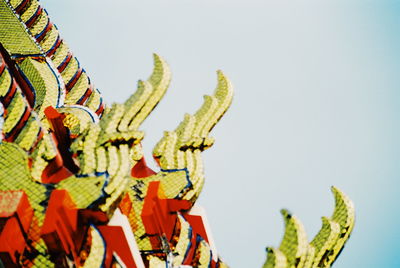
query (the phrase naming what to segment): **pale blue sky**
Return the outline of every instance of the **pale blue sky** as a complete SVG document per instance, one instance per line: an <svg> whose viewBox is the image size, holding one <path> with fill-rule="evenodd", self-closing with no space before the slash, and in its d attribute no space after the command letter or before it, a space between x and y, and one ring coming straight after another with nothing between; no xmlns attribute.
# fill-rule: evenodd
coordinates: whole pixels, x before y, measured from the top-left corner
<svg viewBox="0 0 400 268"><path fill-rule="evenodd" d="M302 220L310 238L320 229L320 216L330 216L334 206L329 186L336 185L352 198L356 206L357 220L353 235L335 266L336 268L367 267L400 267L399 195L400 155L400 53L400 1L377 1L223 0L148 0L144 1L124 0L105 1L101 0L41 0L51 17L108 103L124 101L135 89L137 79L147 78L151 71L153 51L167 59L173 73L173 80L167 95L143 126L147 135L144 144L149 156L153 145L161 138L163 130L173 130L186 112L194 112L202 103L202 95L213 92L216 82L216 69L222 69L235 85L235 97L232 107L213 132L216 145L204 154L207 181L199 203L206 208L218 249L223 259L233 267L261 267L265 259L265 246L278 246L283 233L283 222L279 213L280 208L287 208Z"/></svg>

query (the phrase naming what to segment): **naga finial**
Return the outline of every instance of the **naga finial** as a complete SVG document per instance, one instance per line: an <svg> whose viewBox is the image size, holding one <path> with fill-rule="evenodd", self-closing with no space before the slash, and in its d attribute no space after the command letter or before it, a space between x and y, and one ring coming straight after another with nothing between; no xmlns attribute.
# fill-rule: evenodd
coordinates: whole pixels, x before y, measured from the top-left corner
<svg viewBox="0 0 400 268"><path fill-rule="evenodd" d="M139 81L136 92L121 104L116 103L106 107L98 90L94 87L85 70L71 52L55 26L37 0L0 0L0 125L2 133L0 148L0 266L15 267L228 267L218 255L204 210L196 202L204 183L202 152L213 145L214 140L209 133L229 108L233 97L233 89L229 80L221 71L217 71L218 83L213 94L204 96L204 103L194 115L187 114L175 130L167 131L154 148L153 155L161 170L157 172L147 167L141 145L145 133L139 127L163 97L170 83L171 75L167 63L154 53L154 71L147 80ZM354 208L352 202L339 190L333 187L336 205L332 218L323 217L321 230L312 241L308 242L302 223L287 211L282 209L285 224L285 232L280 248L268 248L264 267L330 267L348 239L354 224Z"/></svg>

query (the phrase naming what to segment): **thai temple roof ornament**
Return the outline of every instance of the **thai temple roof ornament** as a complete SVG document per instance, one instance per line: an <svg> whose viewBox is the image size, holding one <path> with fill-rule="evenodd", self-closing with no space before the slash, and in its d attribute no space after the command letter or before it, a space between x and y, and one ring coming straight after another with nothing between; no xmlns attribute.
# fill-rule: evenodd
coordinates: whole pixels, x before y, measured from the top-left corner
<svg viewBox="0 0 400 268"><path fill-rule="evenodd" d="M139 81L136 92L123 103L106 106L99 91L95 88L87 74L37 0L0 0L0 110L1 114L0 175L0 267L228 267L218 255L204 210L195 203L205 182L201 152L213 145L214 140L209 133L231 105L233 94L232 84L221 71L217 72L217 87L213 94L204 96L204 103L194 115L187 114L175 130L166 132L152 152L160 168L157 173L146 165L141 145L144 134L139 128L165 94L171 79L169 67L161 57L154 55L154 71L147 80ZM286 268L330 267L340 253L354 226L354 208L350 199L337 188L332 187L336 205L332 217L322 217L322 228L311 242L307 239L302 223L287 211L282 209L285 231L280 247L267 249L265 268Z"/></svg>

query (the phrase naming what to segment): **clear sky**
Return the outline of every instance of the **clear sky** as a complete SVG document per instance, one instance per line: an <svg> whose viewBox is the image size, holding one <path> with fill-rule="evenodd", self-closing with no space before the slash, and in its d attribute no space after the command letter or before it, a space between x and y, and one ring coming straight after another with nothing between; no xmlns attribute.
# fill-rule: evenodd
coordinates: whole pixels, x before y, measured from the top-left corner
<svg viewBox="0 0 400 268"><path fill-rule="evenodd" d="M148 155L165 130L173 130L182 119L185 112L193 112L202 104L202 95L212 93L216 84L216 69L222 69L235 85L235 98L231 108L213 132L217 144L204 154L207 181L199 203L206 208L218 249L223 259L233 267L261 267L265 259L265 246L278 246L283 234L283 221L279 213L280 208L287 208L302 220L310 239L316 234L321 225L320 216L331 216L334 202L329 187L335 185L350 196L355 203L357 216L354 232L336 264L335 268L370 267L400 267L400 218L398 205L400 200L399 178L400 174L400 1L300 0L112 0L42 0L52 19L108 103L124 101L136 88L136 80L147 78L151 71L153 51L167 59L173 73L173 81L164 99L141 128L147 133L144 144Z"/></svg>

